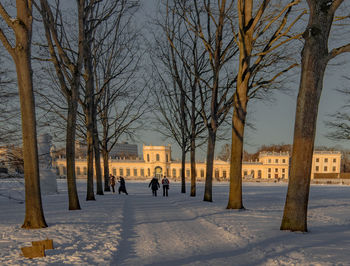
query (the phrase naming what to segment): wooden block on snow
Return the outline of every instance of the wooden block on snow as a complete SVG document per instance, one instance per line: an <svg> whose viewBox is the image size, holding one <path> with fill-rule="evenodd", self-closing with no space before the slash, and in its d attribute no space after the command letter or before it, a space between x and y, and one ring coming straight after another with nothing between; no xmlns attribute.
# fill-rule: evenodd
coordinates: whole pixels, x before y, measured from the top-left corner
<svg viewBox="0 0 350 266"><path fill-rule="evenodd" d="M53 244L53 240L51 239L45 239L47 240L36 241L32 241L32 245L35 246L43 246L43 248L44 250L49 249L54 249Z"/></svg>
<svg viewBox="0 0 350 266"><path fill-rule="evenodd" d="M44 247L41 245L36 245L38 246L22 247L21 249L24 257L29 258L43 257L45 256Z"/></svg>

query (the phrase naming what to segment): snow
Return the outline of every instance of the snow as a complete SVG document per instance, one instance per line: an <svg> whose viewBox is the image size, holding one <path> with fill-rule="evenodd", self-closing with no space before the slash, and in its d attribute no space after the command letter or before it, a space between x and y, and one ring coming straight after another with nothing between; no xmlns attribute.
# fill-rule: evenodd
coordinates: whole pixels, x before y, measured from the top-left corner
<svg viewBox="0 0 350 266"><path fill-rule="evenodd" d="M228 197L228 183L213 183L213 203L202 201L204 186L201 182L197 186L197 197L191 197L187 194L180 194L180 183L170 183L169 197L153 197L147 183L127 181L126 185L129 195L106 192L103 196L96 195L96 201L85 201L86 181L78 180L78 187L82 211L68 211L66 180L58 180L58 194L43 195L43 206L48 228L37 230L20 229L24 219L24 204L17 200L4 196L5 191L15 190L17 195L24 192L19 191L22 187L14 180L0 180L0 220L0 265L188 265L348 265L350 260L350 187L338 185L312 185L310 195L308 225L310 233L293 233L279 230L287 186L280 183L244 183L243 196L246 210L242 211L225 210ZM53 239L55 250L46 250L46 257L29 260L21 256L20 247L29 246L33 240L41 240L46 238Z"/></svg>

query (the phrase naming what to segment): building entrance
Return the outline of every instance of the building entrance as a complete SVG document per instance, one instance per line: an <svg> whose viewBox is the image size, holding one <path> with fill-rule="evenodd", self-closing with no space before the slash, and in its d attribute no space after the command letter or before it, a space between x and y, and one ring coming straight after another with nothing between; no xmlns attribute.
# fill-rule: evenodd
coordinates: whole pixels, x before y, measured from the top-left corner
<svg viewBox="0 0 350 266"><path fill-rule="evenodd" d="M155 175L159 180L162 176L162 168L160 166L156 166L158 167L155 167Z"/></svg>

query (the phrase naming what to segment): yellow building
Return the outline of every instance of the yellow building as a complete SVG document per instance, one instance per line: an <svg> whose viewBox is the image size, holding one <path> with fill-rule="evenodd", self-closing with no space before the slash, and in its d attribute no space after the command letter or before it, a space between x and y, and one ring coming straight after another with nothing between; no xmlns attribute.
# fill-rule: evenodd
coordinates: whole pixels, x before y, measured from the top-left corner
<svg viewBox="0 0 350 266"><path fill-rule="evenodd" d="M172 160L171 155L171 146L151 146L143 145L143 158L129 159L122 157L117 157L109 159L109 165L110 173L116 176L123 176L131 178L142 178L149 179L149 177L166 175L176 180L180 180L181 176L181 162ZM242 167L242 177L248 178L261 179L289 179L289 167L290 157L288 152L260 152L258 161L250 162L243 162ZM341 152L315 151L313 157L313 161L311 178L314 178L314 173L340 173L341 156ZM229 171L230 167L229 162L214 159L213 178L217 180L229 180ZM76 172L77 178L86 178L87 170L86 159L81 157L76 159ZM66 176L66 160L61 156L55 160L54 164L59 175ZM205 180L206 172L206 162L196 162L197 180L201 181ZM185 178L190 179L190 163L186 161L185 168Z"/></svg>

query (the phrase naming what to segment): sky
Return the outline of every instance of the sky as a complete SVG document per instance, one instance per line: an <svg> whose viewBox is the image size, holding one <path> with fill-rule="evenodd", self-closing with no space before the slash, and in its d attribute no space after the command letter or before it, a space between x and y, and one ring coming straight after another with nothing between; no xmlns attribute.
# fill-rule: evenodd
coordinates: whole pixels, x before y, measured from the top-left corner
<svg viewBox="0 0 350 266"><path fill-rule="evenodd" d="M249 103L248 110L250 113L247 121L253 123L255 130L247 128L246 132L244 149L252 153L256 151L261 145L278 144L284 143L287 144L292 144L293 140L294 122L297 96L299 84L299 75L296 75L292 81L290 87L291 93L288 95L281 93L274 93L274 102L259 102ZM339 58L330 62L325 73L323 91L320 99L316 133L315 146L331 146L340 145L345 148L350 148L350 141L335 142L330 140L325 136L329 130L324 123L327 119L327 115L334 113L345 104L345 99L335 90L346 86L350 87L350 82L345 80L342 76L349 75L350 63L350 54L344 54ZM168 140L163 140L161 136L152 131L144 133L141 139L145 144L160 145L165 145L172 142ZM146 19L155 16L155 12L158 0L147 1L143 0L141 9ZM335 35L338 38L331 38L329 46L332 48L341 45L350 40L349 33L346 37ZM216 146L216 155L221 149L222 145L232 142L230 141L219 141ZM174 144L172 147L174 157L180 157L179 149ZM201 159L205 158L205 152L206 148L202 147L199 151L199 156ZM230 139L230 132L226 138Z"/></svg>

